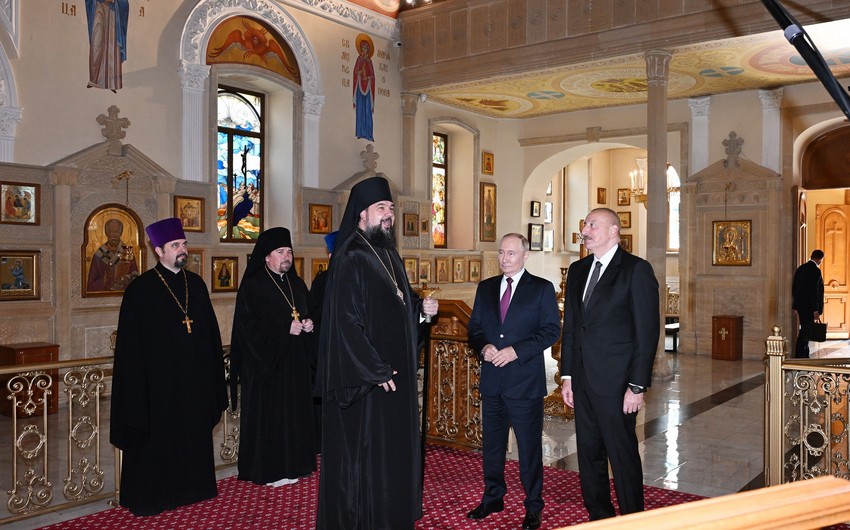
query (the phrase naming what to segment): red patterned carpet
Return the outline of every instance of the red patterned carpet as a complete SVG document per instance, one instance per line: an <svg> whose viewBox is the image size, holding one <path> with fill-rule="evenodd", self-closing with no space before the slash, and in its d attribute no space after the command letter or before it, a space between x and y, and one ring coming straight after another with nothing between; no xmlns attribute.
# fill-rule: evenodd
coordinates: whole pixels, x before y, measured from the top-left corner
<svg viewBox="0 0 850 530"><path fill-rule="evenodd" d="M277 488L259 486L232 478L219 481L219 497L152 517L136 518L123 508L115 508L42 528L53 530L175 529L212 530L265 529L313 529L318 490L318 474L294 484ZM479 503L483 485L480 455L476 453L460 451L435 446L427 448L424 496L424 516L416 525L416 529L488 530L518 528L524 515L523 494L518 475L518 462L507 461L506 477L509 491L505 499L506 510L479 522L468 520L464 514ZM549 529L572 525L587 521L580 494L577 473L546 467L544 473L544 496L543 529ZM697 496L646 486L646 509L651 509L701 499Z"/></svg>

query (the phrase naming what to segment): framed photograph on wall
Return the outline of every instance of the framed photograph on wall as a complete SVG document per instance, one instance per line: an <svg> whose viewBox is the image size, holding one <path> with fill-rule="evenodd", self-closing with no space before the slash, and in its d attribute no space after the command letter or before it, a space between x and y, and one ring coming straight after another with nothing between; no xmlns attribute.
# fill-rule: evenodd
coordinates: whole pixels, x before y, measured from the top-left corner
<svg viewBox="0 0 850 530"><path fill-rule="evenodd" d="M539 251L543 250L543 224L529 223L528 226L528 238L530 245L530 251Z"/></svg>
<svg viewBox="0 0 850 530"><path fill-rule="evenodd" d="M533 217L540 217L541 213L541 202L539 201L531 201L530 206L530 216Z"/></svg>
<svg viewBox="0 0 850 530"><path fill-rule="evenodd" d="M751 228L752 222L748 220L740 220L738 221L713 221L713 260L712 265L727 266L751 266Z"/></svg>
<svg viewBox="0 0 850 530"><path fill-rule="evenodd" d="M418 236L419 234L418 230L419 224L419 215L415 213L403 213L403 236Z"/></svg>
<svg viewBox="0 0 850 530"><path fill-rule="evenodd" d="M431 264L432 264L430 259L421 259L419 265L419 283L429 283L432 281L431 268Z"/></svg>
<svg viewBox="0 0 850 530"><path fill-rule="evenodd" d="M483 174L490 175L494 175L494 154L486 151L482 151L482 156L481 169Z"/></svg>
<svg viewBox="0 0 850 530"><path fill-rule="evenodd" d="M236 292L238 289L238 280L239 274L238 261L238 257L212 257L212 265L211 292Z"/></svg>
<svg viewBox="0 0 850 530"><path fill-rule="evenodd" d="M203 275L204 250L188 250L188 256L187 263L185 267L188 270L195 273L203 278L204 274Z"/></svg>
<svg viewBox="0 0 850 530"><path fill-rule="evenodd" d="M10 224L40 225L40 185L35 183L0 182L0 195L3 205L0 211L0 223Z"/></svg>
<svg viewBox="0 0 850 530"><path fill-rule="evenodd" d="M0 254L0 301L23 300L36 300L40 298L40 266L39 261L40 251L18 251L2 250Z"/></svg>
<svg viewBox="0 0 850 530"><path fill-rule="evenodd" d="M479 240L483 242L496 242L496 207L497 203L496 198L496 184L490 183L480 182L480 194L479 201L480 215Z"/></svg>
<svg viewBox="0 0 850 530"><path fill-rule="evenodd" d="M468 270L469 274L468 277L468 281L474 283L478 283L481 278L481 259L469 259Z"/></svg>
<svg viewBox="0 0 850 530"><path fill-rule="evenodd" d="M451 268L450 258L439 258L439 256L436 260L436 283L451 283L451 278L450 274Z"/></svg>
<svg viewBox="0 0 850 530"><path fill-rule="evenodd" d="M607 189L605 188L597 188L597 203L600 204L606 204L607 202Z"/></svg>
<svg viewBox="0 0 850 530"><path fill-rule="evenodd" d="M623 188L619 188L617 191L617 206L629 206L631 202L630 199L631 195L629 189Z"/></svg>
<svg viewBox="0 0 850 530"><path fill-rule="evenodd" d="M180 219L185 232L204 232L204 221L205 217L204 206L204 199L199 197L193 197L179 196L175 195L174 200L174 217Z"/></svg>
<svg viewBox="0 0 850 530"><path fill-rule="evenodd" d="M549 223L553 222L553 202L545 202L543 210L544 214L544 223Z"/></svg>
<svg viewBox="0 0 850 530"><path fill-rule="evenodd" d="M630 253L634 252L633 251L632 242L632 234L621 234L620 237L621 238L620 242L620 246L626 251Z"/></svg>
<svg viewBox="0 0 850 530"><path fill-rule="evenodd" d="M316 204L309 204L309 233L314 234L328 234L331 232L332 220L332 205Z"/></svg>
<svg viewBox="0 0 850 530"><path fill-rule="evenodd" d="M621 228L631 228L631 212L617 212L617 216L619 217Z"/></svg>

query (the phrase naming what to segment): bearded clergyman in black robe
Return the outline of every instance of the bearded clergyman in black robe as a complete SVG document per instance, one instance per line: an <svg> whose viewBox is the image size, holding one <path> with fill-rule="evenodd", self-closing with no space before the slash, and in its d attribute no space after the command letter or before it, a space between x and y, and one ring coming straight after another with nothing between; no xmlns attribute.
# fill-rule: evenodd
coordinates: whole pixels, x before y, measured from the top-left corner
<svg viewBox="0 0 850 530"><path fill-rule="evenodd" d="M438 302L430 298L422 300L410 289L402 261L395 248L393 200L387 179L374 177L354 185L341 224L338 243L331 258L322 321L319 355L319 383L323 401L322 452L317 528L328 530L398 530L413 529L416 520L422 517L421 437L419 425L417 376L420 335L428 330L424 317L437 314Z"/></svg>
<svg viewBox="0 0 850 530"><path fill-rule="evenodd" d="M316 470L316 445L314 439L314 424L311 364L315 354L314 325L309 316L308 288L295 271L291 237L288 229L280 227L264 231L258 238L239 288L233 324L231 355L231 399L235 407L237 378L241 385L241 406L238 478L262 485L281 486L293 483Z"/></svg>
<svg viewBox="0 0 850 530"><path fill-rule="evenodd" d="M184 268L188 258L187 243L180 220L172 217L147 226L146 231L160 262L130 283L124 294L120 311L114 365L111 405L110 442L123 451L120 485L120 504L137 516L150 515L217 496L213 440L212 432L227 405L227 399L222 346L218 324L204 279Z"/></svg>

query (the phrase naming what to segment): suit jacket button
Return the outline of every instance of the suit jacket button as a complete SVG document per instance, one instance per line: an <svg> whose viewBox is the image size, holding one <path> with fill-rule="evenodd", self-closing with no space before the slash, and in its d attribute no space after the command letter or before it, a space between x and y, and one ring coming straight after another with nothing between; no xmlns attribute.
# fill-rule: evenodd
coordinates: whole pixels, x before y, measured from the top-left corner
<svg viewBox="0 0 850 530"><path fill-rule="evenodd" d="M500 334L500 338L504 338L504 335L502 334Z"/></svg>

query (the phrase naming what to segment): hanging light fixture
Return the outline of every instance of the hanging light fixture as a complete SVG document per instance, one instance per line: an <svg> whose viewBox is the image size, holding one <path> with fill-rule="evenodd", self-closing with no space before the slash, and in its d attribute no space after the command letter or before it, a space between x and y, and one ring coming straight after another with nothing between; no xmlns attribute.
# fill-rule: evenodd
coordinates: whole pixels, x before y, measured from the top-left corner
<svg viewBox="0 0 850 530"><path fill-rule="evenodd" d="M629 191L636 202L641 203L646 207L647 201L647 157L639 157L635 159L636 169L629 172L630 182L630 187ZM673 166L668 163L666 172L667 190L667 195L668 201L672 193L676 193L680 191L680 179L677 172Z"/></svg>

